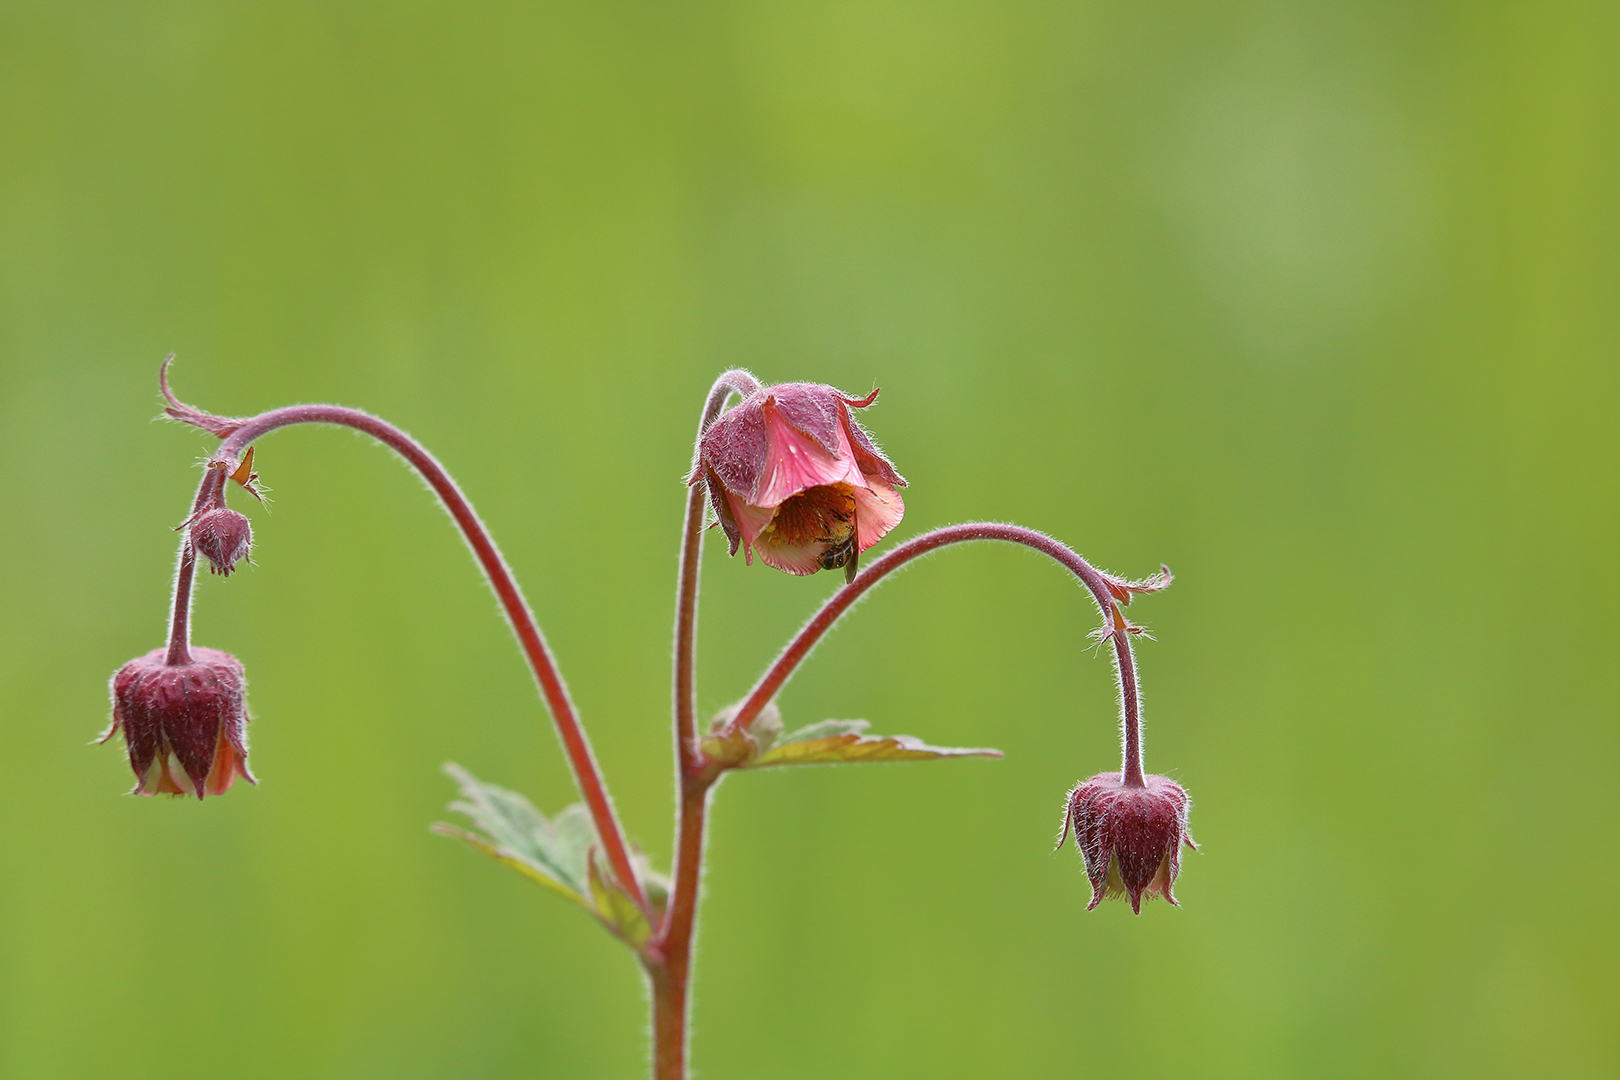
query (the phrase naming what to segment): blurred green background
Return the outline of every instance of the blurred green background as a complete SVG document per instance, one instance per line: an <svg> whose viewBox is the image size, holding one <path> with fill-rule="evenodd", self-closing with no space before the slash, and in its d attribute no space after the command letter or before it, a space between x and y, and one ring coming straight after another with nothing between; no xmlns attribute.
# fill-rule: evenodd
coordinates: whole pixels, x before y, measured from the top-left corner
<svg viewBox="0 0 1620 1080"><path fill-rule="evenodd" d="M154 418L157 362L173 349L180 395L224 414L321 399L373 409L419 435L457 475L505 546L560 657L632 833L664 863L671 824L668 653L683 472L702 392L724 366L884 393L868 422L912 484L900 535L986 517L1046 528L1117 572L1175 568L1177 586L1133 609L1160 637L1142 648L1150 766L1189 787L1199 841L1177 889L1185 906L1084 910L1088 892L1074 852L1049 853L1065 788L1118 762L1108 663L1080 650L1096 615L1060 571L1018 550L952 550L901 576L857 611L782 696L789 725L853 715L937 742L1003 747L1006 759L732 777L718 794L696 987L695 1061L703 1077L1353 1077L1613 1076L1620 1071L1615 540L1620 272L1620 16L1605 3L6 3L0 4L0 722L11 759L0 800L0 1076L633 1078L645 1062L643 988L628 954L569 905L426 829L452 795L447 758L556 810L574 797L545 714L471 559L420 483L382 450L342 431L296 428L261 441L256 567L200 586L196 639L240 655L252 679L254 787L199 804L134 798L121 748L86 746L105 722L107 675L161 641L175 539L208 440ZM837 580L748 569L707 548L700 695L708 712L732 701Z"/></svg>

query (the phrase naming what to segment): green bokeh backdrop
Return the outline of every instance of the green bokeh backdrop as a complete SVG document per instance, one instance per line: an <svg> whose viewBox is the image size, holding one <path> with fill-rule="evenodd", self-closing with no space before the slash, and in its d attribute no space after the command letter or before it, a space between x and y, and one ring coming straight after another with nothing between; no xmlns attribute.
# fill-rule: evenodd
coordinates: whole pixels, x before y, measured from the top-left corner
<svg viewBox="0 0 1620 1080"><path fill-rule="evenodd" d="M258 447L275 506L254 508L256 567L200 587L197 640L240 655L252 679L254 788L204 803L133 799L120 749L85 745L104 722L108 673L161 641L175 538L207 440L153 419L157 361L173 348L181 395L222 413L321 399L373 409L418 434L457 475L507 549L557 650L632 833L663 863L670 848L668 643L683 472L702 391L723 366L885 392L869 423L912 483L901 533L985 516L1045 528L1122 573L1172 565L1177 586L1135 608L1160 638L1142 648L1150 766L1187 784L1203 851L1184 868L1181 908L1083 910L1088 893L1073 852L1048 853L1065 787L1117 762L1108 664L1081 651L1095 614L1062 572L1016 550L949 551L882 588L816 655L782 697L789 724L854 715L937 742L1003 747L1006 759L740 776L718 793L697 979L696 1064L710 1080L848 1077L1600 1077L1620 1072L1615 563L1620 305L1620 18L1603 3L6 3L0 4L0 691L0 1076L632 1078L644 1069L644 997L632 960L575 909L426 829L451 795L447 758L555 810L574 797L547 719L470 558L419 482L375 445L331 429L277 432ZM700 650L704 710L733 701L835 581L746 568L709 545Z"/></svg>

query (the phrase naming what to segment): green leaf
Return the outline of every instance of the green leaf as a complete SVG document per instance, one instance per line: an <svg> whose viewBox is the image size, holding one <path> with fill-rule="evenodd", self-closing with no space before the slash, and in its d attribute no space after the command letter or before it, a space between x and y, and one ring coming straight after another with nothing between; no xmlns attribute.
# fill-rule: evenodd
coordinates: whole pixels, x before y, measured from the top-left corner
<svg viewBox="0 0 1620 1080"><path fill-rule="evenodd" d="M479 780L455 763L447 763L444 770L457 781L462 797L448 808L470 818L483 832L474 832L443 823L434 824L433 831L459 840L577 903L623 941L639 950L651 936L652 928L646 916L622 888L611 871L598 866L598 837L588 811L582 803L570 804L549 820L522 795ZM669 880L654 871L643 853L633 850L632 858L656 915L661 913L668 897Z"/></svg>
<svg viewBox="0 0 1620 1080"><path fill-rule="evenodd" d="M598 863L597 849L592 848L588 864L590 894L599 915L627 944L639 950L651 936L652 929L645 915L630 896L623 891L610 869L605 871Z"/></svg>
<svg viewBox="0 0 1620 1080"><path fill-rule="evenodd" d="M469 817L484 833L475 833L442 823L434 825L434 831L458 839L590 909L588 855L597 838L590 816L583 804L572 804L548 820L523 795L480 781L455 763L447 763L444 771L457 781L463 799L450 804L449 809Z"/></svg>
<svg viewBox="0 0 1620 1080"><path fill-rule="evenodd" d="M1002 757L1001 751L988 748L934 747L910 736L878 736L865 734L870 724L864 720L826 720L798 730L778 739L771 748L745 766L755 768L783 765L919 760L972 756L985 757Z"/></svg>

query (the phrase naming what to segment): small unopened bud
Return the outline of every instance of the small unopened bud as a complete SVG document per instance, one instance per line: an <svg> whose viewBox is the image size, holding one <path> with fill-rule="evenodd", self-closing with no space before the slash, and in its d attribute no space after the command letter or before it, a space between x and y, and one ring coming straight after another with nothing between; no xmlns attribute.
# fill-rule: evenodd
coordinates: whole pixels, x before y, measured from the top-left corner
<svg viewBox="0 0 1620 1080"><path fill-rule="evenodd" d="M709 733L701 742L702 754L712 762L727 767L745 766L770 749L783 732L784 726L778 706L774 701L767 703L755 717L750 727L745 729L735 727L734 722L742 703L738 703L721 710L711 723Z"/></svg>
<svg viewBox="0 0 1620 1080"><path fill-rule="evenodd" d="M247 769L245 681L241 664L227 652L192 646L190 663L166 664L167 649L157 649L124 665L111 680L112 722L99 741L104 742L121 729L137 784L132 794L219 795L228 790L238 776L257 783Z"/></svg>
<svg viewBox="0 0 1620 1080"><path fill-rule="evenodd" d="M240 513L225 507L216 507L197 516L189 526L192 545L197 552L209 561L211 572L228 577L239 560L248 560L252 541L250 521Z"/></svg>
<svg viewBox="0 0 1620 1080"><path fill-rule="evenodd" d="M1123 785L1120 772L1099 774L1076 786L1068 795L1062 832L1057 845L1061 848L1072 826L1094 894L1087 908L1092 910L1106 897L1128 895L1134 911L1139 914L1143 895L1161 895L1173 905L1177 904L1171 888L1178 874L1181 844L1197 849L1186 824L1189 801L1184 788L1164 776L1146 774L1144 787Z"/></svg>

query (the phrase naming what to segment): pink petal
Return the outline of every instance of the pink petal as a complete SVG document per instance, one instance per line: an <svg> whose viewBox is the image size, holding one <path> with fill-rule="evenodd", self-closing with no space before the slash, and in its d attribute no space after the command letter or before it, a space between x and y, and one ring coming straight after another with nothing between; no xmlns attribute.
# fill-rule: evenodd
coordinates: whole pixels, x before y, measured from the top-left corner
<svg viewBox="0 0 1620 1080"><path fill-rule="evenodd" d="M238 776L248 777L243 759L222 730L217 742L215 756L203 789L207 795L220 795L228 791Z"/></svg>
<svg viewBox="0 0 1620 1080"><path fill-rule="evenodd" d="M797 576L807 576L821 569L820 558L826 547L823 543L813 541L800 544L777 544L768 542L760 543L755 550L766 565Z"/></svg>
<svg viewBox="0 0 1620 1080"><path fill-rule="evenodd" d="M766 431L769 448L764 468L751 501L760 507L775 507L806 488L843 482L859 488L865 484L842 426L836 428L838 443L837 454L831 454L811 437L801 432L783 418L772 404L766 406Z"/></svg>
<svg viewBox="0 0 1620 1080"><path fill-rule="evenodd" d="M776 512L776 506L763 507L747 503L740 497L727 490L725 495L736 525L740 533L745 550L746 561L751 565L752 547L761 533L772 520Z"/></svg>
<svg viewBox="0 0 1620 1080"><path fill-rule="evenodd" d="M166 761L166 774L172 783L180 789L179 793L190 795L197 795L197 786L184 768L177 754L171 752Z"/></svg>
<svg viewBox="0 0 1620 1080"><path fill-rule="evenodd" d="M159 793L162 788L162 782L164 778L164 770L159 760L154 758L147 768L146 772L140 776L140 781L135 792L143 796L151 796Z"/></svg>
<svg viewBox="0 0 1620 1080"><path fill-rule="evenodd" d="M903 516L905 507L901 496L892 488L878 480L867 477L864 486L855 486L857 538L859 550L864 551L875 544L898 524Z"/></svg>

